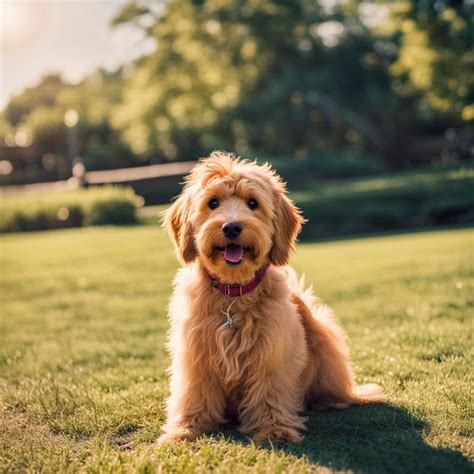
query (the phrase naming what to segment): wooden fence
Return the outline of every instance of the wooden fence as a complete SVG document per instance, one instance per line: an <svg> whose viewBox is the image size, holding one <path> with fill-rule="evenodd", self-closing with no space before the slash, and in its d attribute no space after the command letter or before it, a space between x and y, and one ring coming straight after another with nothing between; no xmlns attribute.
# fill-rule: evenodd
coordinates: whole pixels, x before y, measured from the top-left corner
<svg viewBox="0 0 474 474"><path fill-rule="evenodd" d="M131 186L137 194L142 195L145 199L146 204L160 204L168 201L171 197L179 192L179 184L181 180L197 162L190 161L184 162L161 164L147 166L98 171L85 172L85 186L112 184L122 184ZM62 181L17 185L0 186L0 195L29 193L36 192L53 192L77 187L77 182L73 178Z"/></svg>

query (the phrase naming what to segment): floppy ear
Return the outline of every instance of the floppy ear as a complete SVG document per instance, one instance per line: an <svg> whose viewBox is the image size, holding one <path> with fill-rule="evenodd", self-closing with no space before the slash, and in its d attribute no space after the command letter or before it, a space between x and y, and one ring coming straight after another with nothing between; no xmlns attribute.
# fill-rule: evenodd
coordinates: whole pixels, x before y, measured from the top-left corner
<svg viewBox="0 0 474 474"><path fill-rule="evenodd" d="M163 224L175 246L178 256L183 263L191 263L197 256L197 251L194 243L193 234L193 230L190 221L190 213L191 199L188 192L183 192L170 208L166 212L164 216Z"/></svg>
<svg viewBox="0 0 474 474"><path fill-rule="evenodd" d="M275 265L286 265L288 262L290 251L294 248L294 244L297 237L305 220L302 216L300 211L290 199L281 191L275 211L275 222L272 248L270 252L270 260Z"/></svg>

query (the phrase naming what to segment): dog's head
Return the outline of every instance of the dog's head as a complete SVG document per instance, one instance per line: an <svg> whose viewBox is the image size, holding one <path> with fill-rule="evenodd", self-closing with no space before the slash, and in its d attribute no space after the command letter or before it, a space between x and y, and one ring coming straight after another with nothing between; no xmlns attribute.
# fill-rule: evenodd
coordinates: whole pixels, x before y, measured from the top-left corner
<svg viewBox="0 0 474 474"><path fill-rule="evenodd" d="M249 281L257 271L270 262L276 265L286 265L289 254L304 221L299 210L287 196L285 185L268 164L260 166L252 162L242 160L223 152L215 152L195 166L187 178L182 193L166 213L164 223L176 247L178 255L184 263L189 263L198 258L209 272L224 283L243 283Z"/></svg>

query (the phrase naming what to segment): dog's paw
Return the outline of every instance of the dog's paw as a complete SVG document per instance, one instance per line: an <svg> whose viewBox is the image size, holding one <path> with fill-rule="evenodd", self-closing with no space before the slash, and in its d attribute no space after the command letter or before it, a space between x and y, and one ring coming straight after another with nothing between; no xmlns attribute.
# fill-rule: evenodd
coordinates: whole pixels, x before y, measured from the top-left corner
<svg viewBox="0 0 474 474"><path fill-rule="evenodd" d="M186 441L190 441L195 439L200 435L189 429L185 428L177 428L175 429L164 432L156 441L154 445L159 446Z"/></svg>
<svg viewBox="0 0 474 474"><path fill-rule="evenodd" d="M169 444L175 443L184 440L179 436L178 436L174 433L164 433L158 437L154 443L155 446L159 447L164 445Z"/></svg>
<svg viewBox="0 0 474 474"><path fill-rule="evenodd" d="M303 441L303 437L296 429L288 427L282 426L274 426L270 427L262 428L252 436L252 440L257 444L268 442L279 441L285 441L295 443Z"/></svg>

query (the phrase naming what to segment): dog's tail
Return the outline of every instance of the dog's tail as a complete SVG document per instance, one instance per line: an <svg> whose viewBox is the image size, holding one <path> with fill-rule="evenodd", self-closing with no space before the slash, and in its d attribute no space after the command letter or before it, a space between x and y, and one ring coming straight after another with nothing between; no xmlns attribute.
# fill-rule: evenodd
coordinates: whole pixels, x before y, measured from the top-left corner
<svg viewBox="0 0 474 474"><path fill-rule="evenodd" d="M284 268L288 278L288 283L291 290L296 295L305 303L308 308L312 309L317 305L318 301L313 292L312 286L305 287L305 277L304 273L300 278L292 267L288 266Z"/></svg>
<svg viewBox="0 0 474 474"><path fill-rule="evenodd" d="M320 301L314 294L312 285L306 286L305 281L305 277L304 273L300 278L292 267L284 267L288 277L288 283L292 293L296 295L307 307L311 312L313 318L332 327L335 330L337 330L337 325L335 322L335 316L331 308Z"/></svg>
<svg viewBox="0 0 474 474"><path fill-rule="evenodd" d="M380 403L386 400L386 397L381 386L373 383L368 383L370 384L365 384L354 387L354 390L352 403L357 404Z"/></svg>

